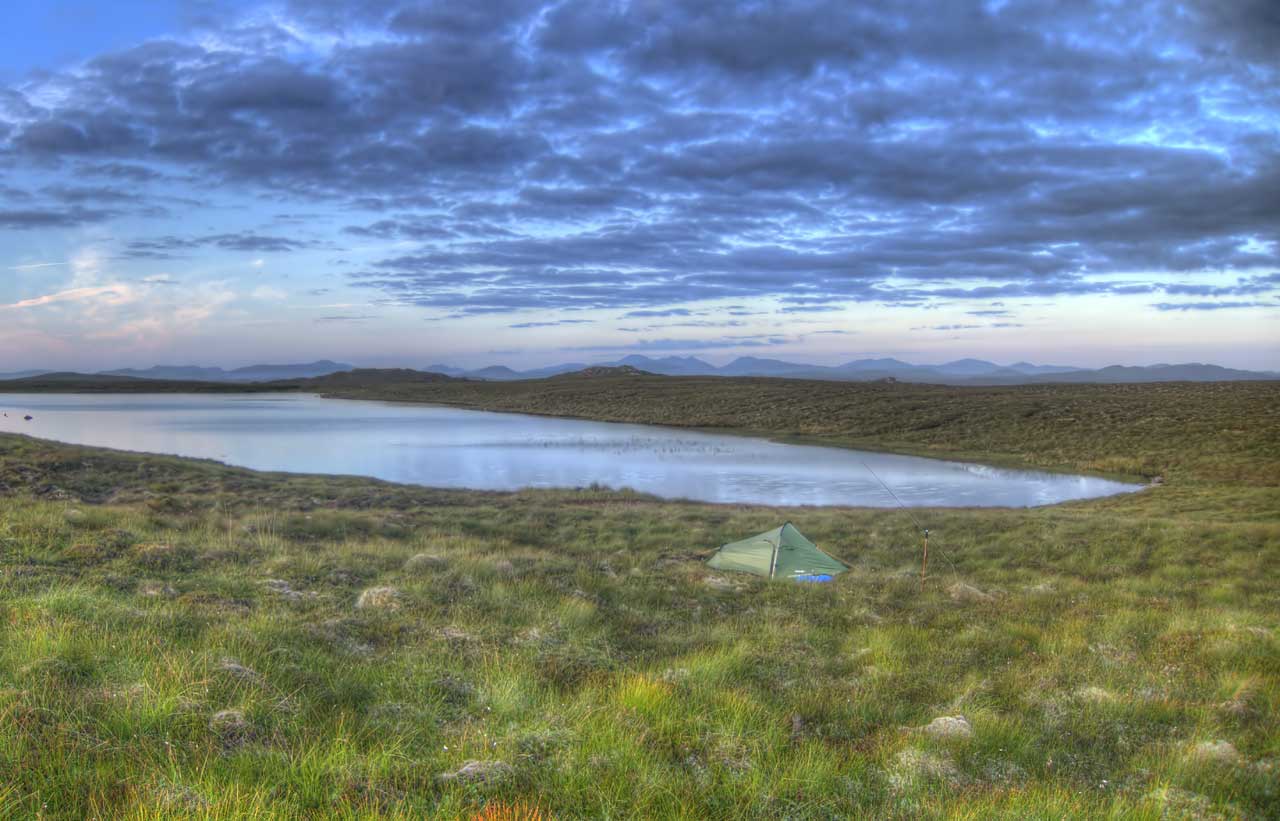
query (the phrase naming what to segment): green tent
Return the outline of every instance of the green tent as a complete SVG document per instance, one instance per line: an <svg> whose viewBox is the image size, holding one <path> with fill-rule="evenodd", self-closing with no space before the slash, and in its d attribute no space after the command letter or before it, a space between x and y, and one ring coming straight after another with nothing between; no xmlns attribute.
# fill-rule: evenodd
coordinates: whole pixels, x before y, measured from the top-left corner
<svg viewBox="0 0 1280 821"><path fill-rule="evenodd" d="M747 572L766 577L792 579L826 575L830 577L848 570L844 564L825 553L800 533L791 523L787 522L780 527L743 540L723 545L708 561L708 565L721 570Z"/></svg>

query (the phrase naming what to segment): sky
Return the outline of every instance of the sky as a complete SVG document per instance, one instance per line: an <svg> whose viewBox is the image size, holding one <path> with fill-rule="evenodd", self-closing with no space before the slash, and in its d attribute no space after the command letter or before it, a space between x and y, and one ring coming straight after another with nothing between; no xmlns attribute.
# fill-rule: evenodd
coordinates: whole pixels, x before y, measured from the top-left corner
<svg viewBox="0 0 1280 821"><path fill-rule="evenodd" d="M414 2L313 0L271 3L50 0L7 9L0 58L0 371L45 368L90 370L158 364L240 365L328 358L365 366L522 365L611 360L624 354L695 355L719 363L744 354L829 364L878 355L927 364L966 357L1084 366L1204 361L1242 368L1280 369L1280 7L1270 0L1159 2L711 2L707 0Z"/></svg>

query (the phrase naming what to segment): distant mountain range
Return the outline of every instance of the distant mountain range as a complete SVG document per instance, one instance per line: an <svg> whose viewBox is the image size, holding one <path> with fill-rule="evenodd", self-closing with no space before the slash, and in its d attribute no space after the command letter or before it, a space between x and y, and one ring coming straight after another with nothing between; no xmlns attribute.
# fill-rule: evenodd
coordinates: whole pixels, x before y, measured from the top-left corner
<svg viewBox="0 0 1280 821"><path fill-rule="evenodd" d="M317 377L355 369L354 365L324 360L302 364L261 364L227 370L217 367L159 365L144 369L128 368L97 372L98 376L123 376L147 379L216 382L256 382ZM47 370L30 370L14 373L1 373L0 379L13 379L53 373Z"/></svg>
<svg viewBox="0 0 1280 821"><path fill-rule="evenodd" d="M1018 362L1007 366L976 359L962 359L934 365L918 365L891 358L862 359L829 366L745 356L719 367L693 356L650 357L637 354L602 363L567 362L558 365L520 371L501 364L472 370L434 363L421 371L403 369L380 371L384 374L441 374L458 378L500 381L539 379L596 368L627 367L654 374L680 376L770 377L851 381L893 380L922 383L965 385L999 385L1055 383L1126 383L1176 381L1223 381L1280 379L1280 373L1239 370L1197 363L1126 366L1115 365L1099 369ZM241 383L310 379L348 372L361 379L375 371L356 369L354 365L326 360L302 364L263 364L227 370L217 367L160 365L145 369L121 369L99 372L99 376L160 380ZM46 370L32 370L0 374L0 380L17 379L53 373Z"/></svg>
<svg viewBox="0 0 1280 821"><path fill-rule="evenodd" d="M712 375L717 376L797 378L848 381L870 381L884 379L925 383L985 385L1094 382L1115 383L1174 381L1224 381L1280 379L1280 373L1237 370L1214 365L1195 363L1142 366L1112 366L1096 369L1019 362L1005 366L979 359L962 359L935 365L917 365L893 358L860 359L833 366L826 366L754 357L741 357L723 366L716 366L698 358L673 356L657 358L630 354L622 359L597 364L602 367L628 366L651 373L676 376ZM499 365L470 370L438 364L429 365L426 370L456 377L497 381L538 379L582 370L589 366L579 361L524 371Z"/></svg>

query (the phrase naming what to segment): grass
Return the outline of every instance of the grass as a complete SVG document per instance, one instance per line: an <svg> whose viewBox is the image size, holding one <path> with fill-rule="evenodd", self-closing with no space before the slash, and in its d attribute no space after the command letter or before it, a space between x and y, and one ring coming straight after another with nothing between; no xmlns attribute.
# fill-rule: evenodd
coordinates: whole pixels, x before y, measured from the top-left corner
<svg viewBox="0 0 1280 821"><path fill-rule="evenodd" d="M318 817L565 818L846 818L1277 817L1280 809L1280 590L1273 578L1280 556L1275 385L1065 387L995 390L986 418L976 410L989 389L950 389L951 410L939 410L920 386L843 386L784 413L763 400L721 426L919 452L986 453L992 461L1163 475L1167 483L1129 496L1031 510L922 510L935 535L932 578L920 594L916 537L902 511L711 506L594 489L501 493L431 490L358 479L261 474L200 461L126 454L0 435L0 818ZM716 545L786 519L853 568L832 585L800 586L711 573L702 562ZM668 416L653 398L623 402L624 385L583 389L570 381L541 400L526 388L450 387L449 402L595 416ZM664 379L654 390L685 396L689 424L710 424L732 402ZM1001 424L1056 396L1084 423L1077 436L1059 420ZM963 716L972 734L945 739L920 729L939 716ZM863 400L898 410L878 428Z"/></svg>

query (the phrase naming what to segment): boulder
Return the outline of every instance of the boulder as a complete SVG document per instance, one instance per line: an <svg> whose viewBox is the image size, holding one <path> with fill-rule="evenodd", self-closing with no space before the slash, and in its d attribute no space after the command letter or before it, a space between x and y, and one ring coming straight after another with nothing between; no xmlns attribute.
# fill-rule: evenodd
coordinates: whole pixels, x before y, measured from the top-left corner
<svg viewBox="0 0 1280 821"><path fill-rule="evenodd" d="M953 601L968 603L990 602L994 600L993 596L971 585L961 582L957 582L949 587L947 591Z"/></svg>
<svg viewBox="0 0 1280 821"><path fill-rule="evenodd" d="M360 610L383 611L393 611L399 609L401 596L398 588L387 586L369 588L363 591L358 598L355 607Z"/></svg>
<svg viewBox="0 0 1280 821"><path fill-rule="evenodd" d="M514 775L514 769L505 762L493 760L471 760L464 763L458 770L439 774L438 780L442 782L479 783L492 783L506 780Z"/></svg>
<svg viewBox="0 0 1280 821"><path fill-rule="evenodd" d="M941 716L934 719L928 724L920 728L922 732L936 739L965 739L971 737L973 732L970 722L962 716Z"/></svg>

